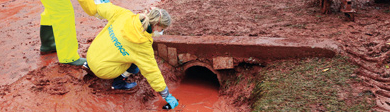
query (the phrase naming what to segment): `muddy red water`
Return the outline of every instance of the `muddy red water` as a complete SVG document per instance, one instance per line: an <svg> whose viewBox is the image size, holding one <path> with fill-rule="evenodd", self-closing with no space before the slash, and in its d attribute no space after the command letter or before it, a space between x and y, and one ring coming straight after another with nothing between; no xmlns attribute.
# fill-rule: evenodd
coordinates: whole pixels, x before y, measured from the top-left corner
<svg viewBox="0 0 390 112"><path fill-rule="evenodd" d="M184 110L189 111L213 111L215 109L214 104L218 101L219 95L219 88L220 86L216 74L215 74L206 68L202 67L192 67L187 70L185 75L186 75L184 79L181 81L180 86L172 91L173 94L177 94L177 97L181 99L181 104L185 106Z"/></svg>
<svg viewBox="0 0 390 112"><path fill-rule="evenodd" d="M182 81L179 87L172 91L172 94L176 94L176 96L181 99L179 99L181 104L186 106L183 110L188 111L199 111L203 112L208 111L213 111L214 109L214 103L218 101L219 90L219 86L217 85L213 85L213 83L199 79L197 80L192 79L188 79Z"/></svg>
<svg viewBox="0 0 390 112"><path fill-rule="evenodd" d="M218 101L219 95L219 86L218 82L214 82L201 77L188 77L181 81L180 85L177 87L172 89L171 93L179 100L180 106L175 110L180 110L192 112L196 112L198 111L203 112L217 110L216 108L215 110L214 104ZM158 108L160 108L166 104L167 103L161 100L154 103ZM213 81L217 81L219 80L215 80ZM201 75L203 74L198 74Z"/></svg>

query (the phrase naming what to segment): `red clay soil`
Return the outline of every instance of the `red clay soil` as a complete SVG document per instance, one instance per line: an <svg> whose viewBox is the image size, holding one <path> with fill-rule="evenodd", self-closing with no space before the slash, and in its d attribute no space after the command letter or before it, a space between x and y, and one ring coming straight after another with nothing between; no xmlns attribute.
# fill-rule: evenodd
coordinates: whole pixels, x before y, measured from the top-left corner
<svg viewBox="0 0 390 112"><path fill-rule="evenodd" d="M390 19L390 2L380 3L358 3L354 7L357 12L354 22L346 21L343 13L337 12L333 12L327 15L320 13L318 1L312 0L307 1L303 0L229 0L169 0L158 6L168 10L173 18L173 25L165 31L169 34L176 35L196 36L211 35L234 36L276 37L297 39L314 38L325 38L332 39L339 42L343 51L342 55L350 57L351 61L360 66L357 72L359 76L365 80L365 84L376 95L377 103L380 109L390 110L390 89L388 86L390 83L390 70L388 67L390 63ZM337 5L332 5L332 7L337 7Z"/></svg>
<svg viewBox="0 0 390 112"><path fill-rule="evenodd" d="M343 55L350 57L353 62L360 66L358 75L365 80L365 84L375 94L379 108L390 111L389 77L389 70L384 67L390 63L389 54L390 25L389 4L368 4L364 7L358 8L355 22L344 21L344 14L337 12L327 15L321 14L319 6L310 1L294 0L270 0L266 1L254 0L219 0L215 1L207 0L165 0L157 6L168 10L174 20L172 26L165 33L173 35L201 36L206 35L237 36L275 37L296 39L315 38L326 38L339 41L344 51ZM47 55L39 55L40 42L39 37L40 14L44 9L39 0L0 0L0 34L0 46L1 50L0 61L0 98L0 111L135 111L139 110L152 111L160 111L162 99L150 87L144 78L138 74L129 79L138 83L138 87L131 91L113 91L108 89L112 80L102 80L90 75L79 67L59 64L55 53ZM71 0L75 9L77 37L80 45L79 50L81 57L85 57L87 49L94 38L108 21L99 20L84 13L76 0ZM151 0L147 2L140 0L129 1L125 0L112 0L113 3L139 13L146 7L157 5L158 0ZM157 58L159 66L170 88L177 88L176 82L180 81L181 77L175 75L177 71L162 60ZM213 106L214 109L223 111L231 110L246 111L250 108L245 105L234 107L229 107L231 100L221 96ZM245 90L230 90L224 94L235 97L232 93L236 91L246 91L254 87L250 86ZM183 110L183 104L176 109Z"/></svg>
<svg viewBox="0 0 390 112"><path fill-rule="evenodd" d="M0 61L0 80L0 110L3 111L133 111L153 109L159 109L166 104L158 105L153 105L154 102L162 100L157 93L153 91L142 75L138 74L129 79L138 83L138 87L131 91L114 91L110 90L111 80L101 80L92 75L89 75L79 67L59 64L56 54L39 55L40 40L39 39L40 14L44 8L39 0L31 0L27 1L17 0L0 0L0 30L0 46L1 50ZM76 0L71 0L75 10L77 35L79 44L79 52L81 57L85 57L88 46L108 21L100 20L86 15ZM159 2L155 0L144 1L138 0L129 1L125 0L119 1L117 0L112 2L138 13L148 7L153 6ZM159 63L160 67L166 69L161 71L168 75L163 76L167 79L174 79L166 76L174 76L170 70L165 67L163 63ZM172 82L168 80L169 86L172 87Z"/></svg>

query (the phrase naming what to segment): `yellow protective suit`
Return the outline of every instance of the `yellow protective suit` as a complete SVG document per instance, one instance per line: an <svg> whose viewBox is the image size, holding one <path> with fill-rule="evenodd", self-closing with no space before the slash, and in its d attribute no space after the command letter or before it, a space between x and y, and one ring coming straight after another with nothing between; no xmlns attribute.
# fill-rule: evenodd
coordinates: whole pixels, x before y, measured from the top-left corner
<svg viewBox="0 0 390 112"><path fill-rule="evenodd" d="M76 36L75 19L73 7L70 1L71 0L41 0L41 1L45 8L44 12L41 15L41 25L48 25L53 27L53 30L56 46L57 55L60 63L68 63L73 62L79 59L80 57L77 51L78 49L78 42Z"/></svg>
<svg viewBox="0 0 390 112"><path fill-rule="evenodd" d="M83 9L87 14L91 16L95 16L96 12L97 13L96 9L96 5L93 0L78 0L79 3Z"/></svg>
<svg viewBox="0 0 390 112"><path fill-rule="evenodd" d="M138 66L142 75L145 77L151 86L155 91L159 92L163 91L166 87L165 81L157 64L154 56L154 52L152 46L153 41L152 34L146 32L142 26L139 18L139 14L136 15L129 10L116 6L110 3L97 4L97 10L98 14L108 20L108 23L97 36L92 43L89 48L87 54L87 61L90 68L92 72L94 72L97 77L104 79L112 79L117 77L126 71L130 66L133 63Z"/></svg>
<svg viewBox="0 0 390 112"><path fill-rule="evenodd" d="M41 13L41 19L40 24L43 25L52 26L52 24L50 20L51 20L47 11L47 9L43 9L45 10Z"/></svg>

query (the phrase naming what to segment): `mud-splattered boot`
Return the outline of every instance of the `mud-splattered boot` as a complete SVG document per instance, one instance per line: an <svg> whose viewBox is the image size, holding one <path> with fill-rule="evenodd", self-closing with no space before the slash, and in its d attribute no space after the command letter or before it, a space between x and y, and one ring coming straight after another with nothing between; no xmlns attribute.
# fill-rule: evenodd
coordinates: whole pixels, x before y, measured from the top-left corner
<svg viewBox="0 0 390 112"><path fill-rule="evenodd" d="M136 82L128 83L126 81L127 77L122 76L125 74L123 74L114 79L113 83L112 84L112 89L128 90L131 89L137 85L137 84Z"/></svg>
<svg viewBox="0 0 390 112"><path fill-rule="evenodd" d="M40 27L40 38L41 42L40 53L42 55L56 52L56 46L55 42L54 37L52 26L42 25Z"/></svg>
<svg viewBox="0 0 390 112"><path fill-rule="evenodd" d="M79 59L73 62L67 63L63 63L66 64L78 66L81 66L82 65L86 62L88 61L84 58L79 58Z"/></svg>

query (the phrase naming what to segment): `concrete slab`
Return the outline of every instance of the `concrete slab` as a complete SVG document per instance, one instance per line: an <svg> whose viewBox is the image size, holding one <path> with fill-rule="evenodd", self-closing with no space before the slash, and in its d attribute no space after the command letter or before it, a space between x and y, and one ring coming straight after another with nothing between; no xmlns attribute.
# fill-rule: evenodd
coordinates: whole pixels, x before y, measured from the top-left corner
<svg viewBox="0 0 390 112"><path fill-rule="evenodd" d="M260 60L269 61L285 59L292 59L310 57L332 57L336 54L342 51L339 44L333 40L327 39L323 39L307 38L303 39L299 38L294 39L292 38L278 38L260 37L238 36L184 36L168 35L164 35L154 39L153 47L156 48L158 44L163 44L169 47L177 48L177 54L183 54L187 53L196 55L200 59L210 60L210 63L213 57L222 56L230 56L236 58L247 58L252 57Z"/></svg>

